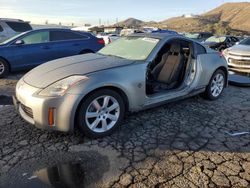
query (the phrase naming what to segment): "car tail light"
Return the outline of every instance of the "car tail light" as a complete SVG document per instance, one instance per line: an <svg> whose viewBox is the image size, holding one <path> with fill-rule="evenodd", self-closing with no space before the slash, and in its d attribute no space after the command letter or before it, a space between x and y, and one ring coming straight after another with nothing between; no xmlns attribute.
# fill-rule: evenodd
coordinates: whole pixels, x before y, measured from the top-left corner
<svg viewBox="0 0 250 188"><path fill-rule="evenodd" d="M103 38L99 38L101 39L98 39L98 43L101 44L105 45L105 42Z"/></svg>

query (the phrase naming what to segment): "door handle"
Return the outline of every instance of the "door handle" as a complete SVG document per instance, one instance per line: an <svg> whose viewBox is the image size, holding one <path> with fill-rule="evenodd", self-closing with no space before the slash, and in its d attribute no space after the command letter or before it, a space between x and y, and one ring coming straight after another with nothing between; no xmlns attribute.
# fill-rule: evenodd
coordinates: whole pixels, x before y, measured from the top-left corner
<svg viewBox="0 0 250 188"><path fill-rule="evenodd" d="M74 46L80 46L80 44L76 43L74 44L72 45Z"/></svg>
<svg viewBox="0 0 250 188"><path fill-rule="evenodd" d="M50 47L48 46L41 46L42 49L50 49Z"/></svg>

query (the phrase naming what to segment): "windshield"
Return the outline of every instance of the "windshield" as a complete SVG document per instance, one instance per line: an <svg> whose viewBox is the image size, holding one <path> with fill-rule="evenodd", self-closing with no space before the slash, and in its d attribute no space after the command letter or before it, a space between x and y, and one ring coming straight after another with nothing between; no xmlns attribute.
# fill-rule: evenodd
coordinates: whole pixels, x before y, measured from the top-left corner
<svg viewBox="0 0 250 188"><path fill-rule="evenodd" d="M245 39L238 44L245 45L250 45L250 38L246 38L248 39Z"/></svg>
<svg viewBox="0 0 250 188"><path fill-rule="evenodd" d="M147 58L159 41L159 39L143 37L135 37L129 36L131 37L126 37L119 39L100 50L99 53L105 55L117 56L118 57L127 59L132 60L143 60L147 59Z"/></svg>
<svg viewBox="0 0 250 188"><path fill-rule="evenodd" d="M213 36L209 38L204 42L213 42L220 43L225 41L226 39L226 37L219 37Z"/></svg>
<svg viewBox="0 0 250 188"><path fill-rule="evenodd" d="M184 35L188 38L194 39L198 39L199 35L198 33L188 33Z"/></svg>
<svg viewBox="0 0 250 188"><path fill-rule="evenodd" d="M4 41L0 43L0 45L2 45L6 44L19 37L23 35L23 33L19 34L18 34L12 37L7 39Z"/></svg>

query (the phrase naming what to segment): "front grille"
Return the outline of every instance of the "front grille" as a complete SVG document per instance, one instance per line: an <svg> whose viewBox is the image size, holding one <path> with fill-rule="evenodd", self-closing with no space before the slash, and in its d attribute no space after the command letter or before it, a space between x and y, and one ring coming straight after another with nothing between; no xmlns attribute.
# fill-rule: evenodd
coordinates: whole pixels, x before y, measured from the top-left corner
<svg viewBox="0 0 250 188"><path fill-rule="evenodd" d="M242 55L229 53L230 56L238 57L241 58L239 57L244 58L250 58L250 55Z"/></svg>
<svg viewBox="0 0 250 188"><path fill-rule="evenodd" d="M250 60L239 60L231 59L228 61L232 64L242 66L250 66Z"/></svg>
<svg viewBox="0 0 250 188"><path fill-rule="evenodd" d="M33 113L32 109L22 104L21 103L21 107L24 112L31 118L33 118Z"/></svg>

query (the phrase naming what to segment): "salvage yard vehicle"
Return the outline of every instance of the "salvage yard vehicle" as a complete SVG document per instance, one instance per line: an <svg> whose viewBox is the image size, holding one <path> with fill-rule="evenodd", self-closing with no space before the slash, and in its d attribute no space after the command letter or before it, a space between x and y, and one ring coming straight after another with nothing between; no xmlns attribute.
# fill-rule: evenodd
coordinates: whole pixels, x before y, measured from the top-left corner
<svg viewBox="0 0 250 188"><path fill-rule="evenodd" d="M18 19L0 18L0 42L1 42L16 35L27 31L32 30L32 28L29 23L19 19Z"/></svg>
<svg viewBox="0 0 250 188"><path fill-rule="evenodd" d="M213 34L209 32L201 32L197 33L186 33L185 36L191 39L195 40L199 42L203 42L204 41L210 37L214 35Z"/></svg>
<svg viewBox="0 0 250 188"><path fill-rule="evenodd" d="M89 53L93 53L101 49L104 45L103 39L99 39L91 34L86 32L82 32L74 31L67 29L40 29L26 32L9 39L0 44L0 78L7 76L11 72L23 70L32 68L45 62L64 57L80 54Z"/></svg>
<svg viewBox="0 0 250 188"><path fill-rule="evenodd" d="M208 47L218 51L222 51L228 48L233 46L234 45L238 42L239 42L239 39L233 36L213 36L209 38L202 44Z"/></svg>
<svg viewBox="0 0 250 188"><path fill-rule="evenodd" d="M223 53L228 63L229 69L230 70L245 74L250 75L250 38L248 38L242 41L238 44L232 47L225 50L224 51Z"/></svg>
<svg viewBox="0 0 250 188"><path fill-rule="evenodd" d="M226 60L217 52L211 49L206 48L199 43L179 35L159 34L133 34L133 35L121 38L105 47L96 54L88 54L69 57L55 60L39 66L29 72L20 79L16 86L16 95L12 98L17 110L23 119L32 124L38 128L68 132L77 127L89 137L102 137L111 134L121 123L126 111L134 112L154 107L168 102L203 93L205 97L211 100L218 99L227 85L227 81L228 73Z"/></svg>

